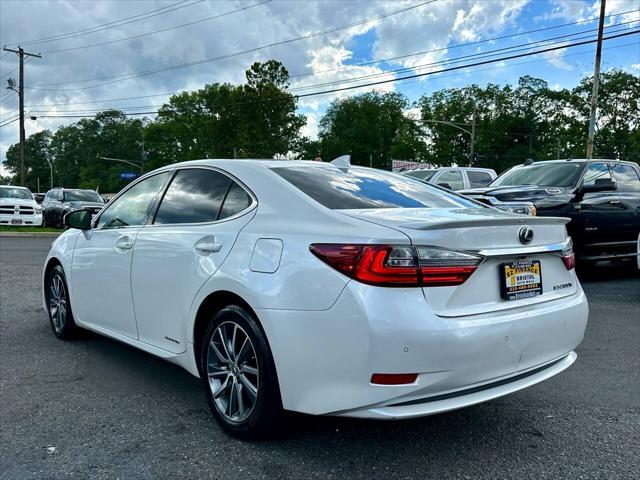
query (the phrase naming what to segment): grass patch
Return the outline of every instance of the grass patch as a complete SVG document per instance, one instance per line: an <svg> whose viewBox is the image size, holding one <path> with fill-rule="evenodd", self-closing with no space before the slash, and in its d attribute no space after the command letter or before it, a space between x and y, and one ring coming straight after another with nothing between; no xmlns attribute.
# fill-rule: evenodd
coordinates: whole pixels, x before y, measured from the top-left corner
<svg viewBox="0 0 640 480"><path fill-rule="evenodd" d="M20 226L0 225L0 233L5 232L31 233L61 233L65 230L62 228L49 227L27 226Z"/></svg>

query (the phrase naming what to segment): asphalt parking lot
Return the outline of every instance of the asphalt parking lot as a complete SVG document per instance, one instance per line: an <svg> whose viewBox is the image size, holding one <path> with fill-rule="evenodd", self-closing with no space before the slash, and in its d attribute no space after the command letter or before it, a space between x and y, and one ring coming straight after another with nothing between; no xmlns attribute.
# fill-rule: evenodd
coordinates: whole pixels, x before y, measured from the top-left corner
<svg viewBox="0 0 640 480"><path fill-rule="evenodd" d="M147 479L168 478L315 478L551 479L568 478L638 479L640 471L640 276L606 264L581 275L592 309L585 340L578 350L578 360L569 370L548 381L510 396L456 412L403 422L383 422L295 416L282 437L263 443L243 443L224 434L212 421L198 380L179 368L114 341L90 333L75 342L61 342L54 337L40 302L40 272L51 238L0 238L0 473L4 479L115 478Z"/></svg>

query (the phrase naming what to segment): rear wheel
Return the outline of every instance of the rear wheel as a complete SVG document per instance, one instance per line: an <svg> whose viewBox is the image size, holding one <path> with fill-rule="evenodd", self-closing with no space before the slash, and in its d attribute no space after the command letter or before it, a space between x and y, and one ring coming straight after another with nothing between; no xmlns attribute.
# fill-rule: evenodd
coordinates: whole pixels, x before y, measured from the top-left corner
<svg viewBox="0 0 640 480"><path fill-rule="evenodd" d="M225 430L239 437L255 439L269 436L275 433L279 427L282 415L282 409L277 377L273 360L265 335L253 316L241 306L233 305L220 310L211 321L203 339L201 355L201 375L207 401L214 417Z"/></svg>
<svg viewBox="0 0 640 480"><path fill-rule="evenodd" d="M63 268L58 264L49 274L47 285L47 304L50 321L55 335L59 338L65 340L72 338L76 333L78 328L74 321L69 299L67 283Z"/></svg>

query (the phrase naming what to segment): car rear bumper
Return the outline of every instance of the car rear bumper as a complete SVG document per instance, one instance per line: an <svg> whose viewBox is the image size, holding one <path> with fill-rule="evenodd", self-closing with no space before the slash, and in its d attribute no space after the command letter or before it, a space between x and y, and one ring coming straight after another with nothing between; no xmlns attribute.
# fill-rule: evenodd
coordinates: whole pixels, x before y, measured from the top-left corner
<svg viewBox="0 0 640 480"><path fill-rule="evenodd" d="M462 389L391 404L371 407L361 410L352 410L337 415L358 418L369 418L393 420L412 418L440 413L470 406L510 394L541 382L563 371L573 364L577 357L574 351L569 354L543 365L536 367L486 383L466 387Z"/></svg>
<svg viewBox="0 0 640 480"><path fill-rule="evenodd" d="M306 413L378 418L407 418L459 408L503 395L537 383L567 368L576 359L573 351L583 338L588 314L587 300L581 288L573 295L527 307L518 307L504 311L450 318L438 317L431 312L421 291L417 289L393 289L367 286L351 281L333 306L326 311L257 310L273 351L284 408ZM373 373L417 373L417 381L407 385L377 385L369 382ZM496 385L491 385L546 365L550 366L531 375ZM474 390L479 386L489 384L488 388ZM437 401L432 398L447 395Z"/></svg>
<svg viewBox="0 0 640 480"><path fill-rule="evenodd" d="M14 215L0 214L0 225L26 226L38 226L42 225L42 214L28 215ZM22 222L19 224L14 224L13 221L15 220L19 220Z"/></svg>

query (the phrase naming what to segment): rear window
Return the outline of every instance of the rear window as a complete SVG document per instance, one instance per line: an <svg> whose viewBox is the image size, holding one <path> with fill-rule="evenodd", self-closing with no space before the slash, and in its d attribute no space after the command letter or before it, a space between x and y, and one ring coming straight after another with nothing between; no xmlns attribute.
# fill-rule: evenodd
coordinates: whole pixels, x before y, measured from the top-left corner
<svg viewBox="0 0 640 480"><path fill-rule="evenodd" d="M332 209L408 208L468 208L477 207L476 204L461 197L443 191L419 181L406 176L378 170L352 167L345 171L336 168L318 167L278 167L271 169L276 173L303 192L326 207Z"/></svg>

